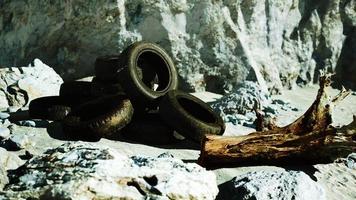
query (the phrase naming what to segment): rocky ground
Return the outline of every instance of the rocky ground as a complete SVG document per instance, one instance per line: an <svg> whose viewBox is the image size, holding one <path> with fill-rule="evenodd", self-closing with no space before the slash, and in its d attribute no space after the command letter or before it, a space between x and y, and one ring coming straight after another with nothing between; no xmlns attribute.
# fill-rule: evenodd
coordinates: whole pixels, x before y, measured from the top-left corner
<svg viewBox="0 0 356 200"><path fill-rule="evenodd" d="M112 197L128 199L356 199L356 153L346 158L341 158L333 163L308 166L289 166L284 168L272 166L250 166L234 168L223 168L210 171L195 164L199 155L199 145L185 140L171 146L151 146L122 139L103 139L94 143L71 141L62 134L60 124L52 122L36 120L26 120L16 123L11 123L6 119L11 111L21 113L32 98L56 94L55 90L40 90L35 87L45 87L49 84L58 89L61 79L54 73L48 74L52 70L37 59L31 66L17 69L2 69L0 80L7 80L11 77L12 82L6 81L1 85L0 96L6 97L1 101L0 124L0 199L15 199L33 197L44 199L108 199ZM266 95L254 84L248 82L237 87L234 93L224 96L207 92L193 93L198 97L208 102L223 115L228 127L224 135L242 135L254 131L253 117L249 108L257 98L260 102L266 116L275 117L280 126L291 122L305 111L315 98L318 87L313 85L286 91L279 95ZM354 92L335 109L334 116L334 125L342 125L351 122L352 115L356 115L356 93ZM24 81L39 76L27 72L48 70L46 79L32 79L41 81ZM222 105L226 108L229 101L236 105L229 105L231 109L223 112ZM337 93L336 89L331 89L330 93ZM10 87L19 90L5 90ZM31 84L36 90L29 89Z"/></svg>

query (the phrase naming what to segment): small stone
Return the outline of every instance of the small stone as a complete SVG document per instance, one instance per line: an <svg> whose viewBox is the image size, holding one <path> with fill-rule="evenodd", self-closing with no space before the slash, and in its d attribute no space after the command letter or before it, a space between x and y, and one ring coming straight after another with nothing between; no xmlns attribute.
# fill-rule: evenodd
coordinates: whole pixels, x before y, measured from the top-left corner
<svg viewBox="0 0 356 200"><path fill-rule="evenodd" d="M0 140L2 140L8 138L10 135L10 130L9 129L4 127L0 127Z"/></svg>
<svg viewBox="0 0 356 200"><path fill-rule="evenodd" d="M356 153L351 153L346 159L346 166L351 169L356 169Z"/></svg>
<svg viewBox="0 0 356 200"><path fill-rule="evenodd" d="M0 112L0 119L6 119L10 117L10 114L4 112Z"/></svg>
<svg viewBox="0 0 356 200"><path fill-rule="evenodd" d="M27 135L22 135L16 134L18 135L12 135L5 143L8 148L6 149L13 150L18 150L23 149L32 144L32 143L29 139Z"/></svg>
<svg viewBox="0 0 356 200"><path fill-rule="evenodd" d="M286 100L279 99L275 99L271 102L274 104L281 104L282 105L289 104L289 102L284 101Z"/></svg>
<svg viewBox="0 0 356 200"><path fill-rule="evenodd" d="M7 126L11 125L11 122L7 119L3 120L2 121L3 126Z"/></svg>
<svg viewBox="0 0 356 200"><path fill-rule="evenodd" d="M294 111L299 111L299 109L295 107L290 110Z"/></svg>
<svg viewBox="0 0 356 200"><path fill-rule="evenodd" d="M161 154L157 157L160 158L174 158L174 157L171 153L167 152L165 152Z"/></svg>
<svg viewBox="0 0 356 200"><path fill-rule="evenodd" d="M19 125L23 126L32 127L36 127L36 123L34 121L30 120L23 120L25 121L21 121L20 120Z"/></svg>
<svg viewBox="0 0 356 200"><path fill-rule="evenodd" d="M175 131L173 133L173 137L179 140L183 140L186 138L184 136Z"/></svg>
<svg viewBox="0 0 356 200"><path fill-rule="evenodd" d="M7 111L11 113L16 112L18 112L16 111L20 108L13 106L10 107L9 108L8 106Z"/></svg>

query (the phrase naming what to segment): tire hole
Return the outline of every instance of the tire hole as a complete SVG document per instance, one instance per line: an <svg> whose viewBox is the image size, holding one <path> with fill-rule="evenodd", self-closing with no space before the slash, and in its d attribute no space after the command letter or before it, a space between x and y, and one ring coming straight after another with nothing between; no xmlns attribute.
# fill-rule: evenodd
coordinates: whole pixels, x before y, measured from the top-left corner
<svg viewBox="0 0 356 200"><path fill-rule="evenodd" d="M137 71L138 75L141 80L146 86L154 91L163 91L167 89L169 85L170 81L169 67L168 67L166 62L165 61L161 56L154 52L150 51L144 51L138 56L137 61ZM155 87L155 84L159 85L157 86L159 87Z"/></svg>
<svg viewBox="0 0 356 200"><path fill-rule="evenodd" d="M191 115L197 119L207 123L214 123L216 122L215 118L212 113L211 113L199 104L188 99L181 97L177 97L178 101L178 102L183 108L185 110Z"/></svg>

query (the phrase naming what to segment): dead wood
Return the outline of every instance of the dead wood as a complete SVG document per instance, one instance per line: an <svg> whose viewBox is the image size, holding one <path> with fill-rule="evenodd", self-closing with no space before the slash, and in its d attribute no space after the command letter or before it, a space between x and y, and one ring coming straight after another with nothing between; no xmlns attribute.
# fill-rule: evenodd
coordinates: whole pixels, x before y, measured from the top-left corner
<svg viewBox="0 0 356 200"><path fill-rule="evenodd" d="M320 88L318 91L316 99L307 111L300 117L292 123L284 127L274 127L270 130L254 132L245 136L234 136L230 137L210 135L206 136L202 143L201 154L198 162L205 167L214 168L226 166L259 165L267 164L276 165L307 164L326 163L331 162L336 158L345 156L356 150L356 118L355 116L353 122L348 125L339 128L331 126L332 120L331 113L335 105L346 97L351 92L342 89L338 95L332 98L327 94L326 89L331 83L331 74L326 74L321 76L319 80Z"/></svg>

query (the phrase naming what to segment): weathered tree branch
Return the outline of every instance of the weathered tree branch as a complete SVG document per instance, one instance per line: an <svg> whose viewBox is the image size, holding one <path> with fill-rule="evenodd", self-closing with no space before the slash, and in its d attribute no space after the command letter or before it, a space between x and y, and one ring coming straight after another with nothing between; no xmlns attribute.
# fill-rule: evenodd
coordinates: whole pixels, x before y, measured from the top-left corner
<svg viewBox="0 0 356 200"><path fill-rule="evenodd" d="M307 111L300 117L292 123L284 127L274 127L270 130L264 131L258 131L245 136L235 136L231 137L207 135L203 141L199 163L204 166L212 168L227 166L258 165L266 164L279 165L302 164L311 164L332 162L335 158L345 156L352 152L356 151L356 116L351 124L338 128L331 126L332 121L331 114L333 107L347 96L350 92L344 89L336 96L332 99L326 92L326 88L330 86L331 78L331 74L326 74L320 77L320 87L316 99Z"/></svg>

